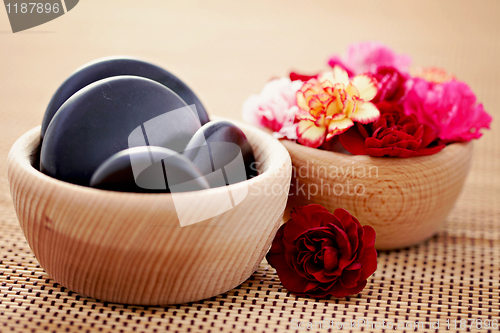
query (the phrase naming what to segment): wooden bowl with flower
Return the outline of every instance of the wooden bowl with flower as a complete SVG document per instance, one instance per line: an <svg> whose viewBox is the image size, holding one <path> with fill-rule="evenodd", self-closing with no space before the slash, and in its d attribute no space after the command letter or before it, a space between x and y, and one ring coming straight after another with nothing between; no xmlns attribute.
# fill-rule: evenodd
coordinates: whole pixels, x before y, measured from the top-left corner
<svg viewBox="0 0 500 333"><path fill-rule="evenodd" d="M392 249L414 245L434 235L443 224L460 194L471 164L473 149L471 140L481 137L480 128L489 128L491 118L477 102L471 88L440 69L420 70L416 76L408 73L410 58L396 53L379 43L359 43L352 45L344 57L334 56L327 61L333 69L314 75L290 74L290 78L277 79L268 83L260 95L253 95L244 103L243 116L247 122L272 130L289 151L293 163L292 180L286 214L296 206L319 203L331 212L338 208L346 209L364 225L371 225L376 232L376 249Z"/></svg>
<svg viewBox="0 0 500 333"><path fill-rule="evenodd" d="M189 211L192 216L206 216L207 212L221 206L221 192L247 193L246 197L230 210L192 225L181 227L176 210L177 202L171 193L133 193L106 191L72 184L55 179L40 172L35 166L40 150L40 126L24 134L13 146L8 157L8 176L15 209L25 236L38 261L54 280L71 290L103 301L145 305L162 305L182 303L204 299L226 292L249 278L264 257L280 225L287 198L291 169L290 157L283 145L269 135L251 126L235 122L247 137L253 149L260 174L252 179L225 187L175 194L190 204Z"/></svg>
<svg viewBox="0 0 500 333"><path fill-rule="evenodd" d="M419 243L435 234L442 225L459 195L470 167L473 149L472 143L453 143L437 154L411 158L356 156L311 148L284 139L283 143L291 155L293 166L292 184L287 208L289 212L293 207L313 203L319 204L331 211L341 207L347 210L363 224L372 226L377 234L376 249L390 249L404 247Z"/></svg>

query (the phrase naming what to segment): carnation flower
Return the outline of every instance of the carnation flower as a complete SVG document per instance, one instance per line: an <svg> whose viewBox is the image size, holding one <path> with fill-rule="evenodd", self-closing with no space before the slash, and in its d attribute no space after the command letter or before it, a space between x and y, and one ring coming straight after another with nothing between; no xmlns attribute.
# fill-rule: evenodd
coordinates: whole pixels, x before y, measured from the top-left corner
<svg viewBox="0 0 500 333"><path fill-rule="evenodd" d="M448 82L456 78L453 75L449 73L443 69L435 67L427 67L425 68L417 68L413 74L414 77L418 77L423 79L429 82L438 83L443 83Z"/></svg>
<svg viewBox="0 0 500 333"><path fill-rule="evenodd" d="M372 75L377 79L378 85L378 91L377 96L373 99L372 103L377 103L381 101L392 101L397 102L401 100L405 95L405 88L406 82L408 78L407 75L403 74L393 67L387 67L383 66L378 68Z"/></svg>
<svg viewBox="0 0 500 333"><path fill-rule="evenodd" d="M376 80L372 76L366 75L358 75L350 81L347 72L336 65L332 71L320 74L317 79L311 79L303 84L297 94L297 104L300 109L297 119L299 119L297 130L298 142L309 147L319 147L326 140L345 131L357 121L365 124L375 121L380 115L378 109L370 102L377 94Z"/></svg>
<svg viewBox="0 0 500 333"><path fill-rule="evenodd" d="M400 104L384 101L376 105L381 113L379 120L367 126L358 125L340 136L340 141L343 147L354 155L363 155L367 154L375 157L388 156L405 158L410 157L435 154L444 148L444 145L436 142L437 137L436 134L429 126L419 123L415 115L407 116Z"/></svg>
<svg viewBox="0 0 500 333"><path fill-rule="evenodd" d="M294 140L303 145L315 148L332 149L331 139L348 131L343 141L355 154L369 154L373 156L394 156L407 157L435 153L447 143L465 141L481 137L481 128L489 129L492 118L476 100L475 95L465 83L456 80L454 76L439 68L432 67L415 70L413 79L408 73L411 60L409 56L398 54L379 42L352 43L343 56L332 56L328 62L333 70L312 75L290 72L289 78L273 80L266 85L260 95L252 95L243 106L243 118L249 123L271 129L276 137ZM376 107L381 106L393 110L372 126L363 126L379 120L380 112ZM357 128L350 130L356 124Z"/></svg>
<svg viewBox="0 0 500 333"><path fill-rule="evenodd" d="M492 118L484 109L482 104L477 104L476 97L468 85L457 80L453 80L439 84L415 77L410 83L410 89L404 102L405 112L410 115L415 115L421 123L427 124L437 133L438 137L446 142L463 141L468 141L481 137L480 129L485 128L489 129Z"/></svg>
<svg viewBox="0 0 500 333"><path fill-rule="evenodd" d="M332 56L327 63L332 67L337 66L341 66L347 71L353 73L350 75L361 74L367 72L375 72L377 68L382 66L393 67L402 72L407 72L411 63L411 58L407 55L399 55L383 44L378 42L363 42L359 43L354 43L349 46L346 54L340 57L336 55Z"/></svg>
<svg viewBox="0 0 500 333"><path fill-rule="evenodd" d="M297 80L303 81L307 81L313 78L317 78L319 74L310 75L306 74L303 74L295 72L290 72L289 76L290 80L294 81Z"/></svg>
<svg viewBox="0 0 500 333"><path fill-rule="evenodd" d="M249 123L258 126L268 128L274 132L276 137L286 137L289 139L297 139L296 130L297 124L294 123L296 114L298 110L296 103L296 92L302 86L302 81L292 81L286 78L282 78L273 80L267 83L259 95L252 95L244 102L243 106L242 115L244 120Z"/></svg>
<svg viewBox="0 0 500 333"><path fill-rule="evenodd" d="M273 242L270 250L266 257L269 264L275 268L283 286L294 294L319 298L323 298L327 296L342 297L359 293L366 286L368 277L375 272L377 265L377 253L374 247L376 234L371 226L361 226L358 220L343 209L338 209L332 214L320 205L309 205L302 207L295 207L291 215L291 219L280 227Z"/></svg>

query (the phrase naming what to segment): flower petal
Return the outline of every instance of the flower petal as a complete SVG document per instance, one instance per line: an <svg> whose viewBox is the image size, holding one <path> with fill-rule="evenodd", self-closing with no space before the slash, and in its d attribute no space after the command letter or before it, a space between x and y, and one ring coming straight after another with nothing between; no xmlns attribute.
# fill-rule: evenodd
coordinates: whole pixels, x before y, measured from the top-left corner
<svg viewBox="0 0 500 333"><path fill-rule="evenodd" d="M298 124L297 130L298 142L303 145L315 148L319 147L323 143L325 138L326 128L325 126L317 126L313 121L307 120L300 120Z"/></svg>
<svg viewBox="0 0 500 333"><path fill-rule="evenodd" d="M297 105L300 109L305 110L309 109L307 104L308 104L302 91L297 91L296 95Z"/></svg>
<svg viewBox="0 0 500 333"><path fill-rule="evenodd" d="M322 220L327 219L330 214L332 220L333 216L327 209L320 205L314 204L309 205L300 207L294 207L290 215L290 221L294 222L286 225L288 235L292 235L291 242L295 241L295 240L300 234L309 229L323 226L322 224ZM313 220L313 214L318 214L318 212L327 215L319 215Z"/></svg>
<svg viewBox="0 0 500 333"><path fill-rule="evenodd" d="M349 83L349 78L348 74L346 70L339 66L335 66L333 69L333 83L341 83L345 85L343 86L347 86Z"/></svg>
<svg viewBox="0 0 500 333"><path fill-rule="evenodd" d="M328 90L332 88L335 84L335 79L332 72L323 72L318 76L318 80L321 84L324 89Z"/></svg>
<svg viewBox="0 0 500 333"><path fill-rule="evenodd" d="M367 148L367 152L369 156L376 157L388 156L395 157L406 158L418 156L418 152L402 148L394 147L384 147L382 148Z"/></svg>
<svg viewBox="0 0 500 333"><path fill-rule="evenodd" d="M343 133L339 135L340 142L345 149L349 152L355 155L366 155L367 153L365 145L365 138L362 136L357 127L353 126Z"/></svg>
<svg viewBox="0 0 500 333"><path fill-rule="evenodd" d="M332 120L329 122L327 140L336 135L340 134L344 132L349 128L353 126L354 124L352 120L348 118L343 118L345 119L337 120Z"/></svg>
<svg viewBox="0 0 500 333"><path fill-rule="evenodd" d="M326 247L324 251L324 265L326 270L331 271L337 268L338 266L338 251L336 248L332 247Z"/></svg>
<svg viewBox="0 0 500 333"><path fill-rule="evenodd" d="M342 273L341 278L340 276L340 281L343 286L348 289L356 287L360 279L361 271L360 269L355 269L351 270L347 267Z"/></svg>
<svg viewBox="0 0 500 333"><path fill-rule="evenodd" d="M425 148L417 150L418 156L422 156L431 155L439 152L446 146L443 144L439 144L435 146L430 148Z"/></svg>
<svg viewBox="0 0 500 333"><path fill-rule="evenodd" d="M362 270L360 280L365 280L376 271L377 265L377 252L374 246L375 244L376 234L374 230L371 226L365 225L363 228L363 235L362 239L363 247L363 252L360 257L357 261L362 263Z"/></svg>
<svg viewBox="0 0 500 333"><path fill-rule="evenodd" d="M339 117L342 115L343 107L343 102L341 99L339 94L337 93L334 99L331 100L329 104L328 103L325 110L326 118L329 119L333 119Z"/></svg>
<svg viewBox="0 0 500 333"><path fill-rule="evenodd" d="M370 75L362 74L364 75L358 75L352 79L351 83L356 87L359 92L359 97L366 102L370 101L376 96L378 91L376 79Z"/></svg>
<svg viewBox="0 0 500 333"><path fill-rule="evenodd" d="M290 80L294 81L298 80L303 81L307 81L313 78L317 78L318 74L312 75L302 74L295 72L291 72L289 75Z"/></svg>
<svg viewBox="0 0 500 333"><path fill-rule="evenodd" d="M355 86L351 83L349 83L345 89L349 96L353 96L360 97L360 95L359 91L356 86Z"/></svg>
<svg viewBox="0 0 500 333"><path fill-rule="evenodd" d="M359 122L363 124L367 124L376 121L380 116L380 112L375 105L369 102L361 103L358 102L357 106L351 118L354 122L355 121Z"/></svg>

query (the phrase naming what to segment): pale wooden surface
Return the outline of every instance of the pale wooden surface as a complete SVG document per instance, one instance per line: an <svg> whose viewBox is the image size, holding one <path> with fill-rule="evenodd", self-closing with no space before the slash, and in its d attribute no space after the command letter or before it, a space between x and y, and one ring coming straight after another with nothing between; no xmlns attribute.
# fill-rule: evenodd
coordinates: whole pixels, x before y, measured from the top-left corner
<svg viewBox="0 0 500 333"><path fill-rule="evenodd" d="M420 245L405 249L380 253L378 269L362 293L349 299L316 301L287 294L273 269L264 261L248 281L224 295L202 302L167 308L144 308L102 303L71 293L54 282L39 265L25 240L15 213L8 187L6 163L0 164L0 331L91 331L154 331L205 332L264 331L291 332L291 318L307 320L365 318L371 320L423 320L500 317L500 245L500 180L498 175L500 168L500 66L498 62L500 51L500 2L496 0L476 1L463 0L377 1L254 1L246 3L227 1L105 0L83 0L70 13L44 25L15 35L11 33L5 11L0 8L0 102L0 160L6 161L8 152L18 137L40 123L51 95L62 81L76 68L93 59L110 55L123 54L145 58L164 66L181 77L197 92L211 113L239 119L242 101L251 93L257 93L271 76L285 75L289 69L312 71L322 68L329 53L342 52L350 41L381 40L401 52L411 53L416 64L442 66L470 84L485 107L495 117L492 130L474 145L473 165L462 194L438 235Z"/></svg>
<svg viewBox="0 0 500 333"><path fill-rule="evenodd" d="M292 207L310 204L320 204L332 212L338 208L344 208L356 217L362 225L371 225L377 233L375 248L381 250L402 248L417 244L435 234L442 225L458 198L471 165L473 150L473 143L457 143L447 146L438 154L412 158L375 158L368 156L356 156L310 148L287 141L282 142L291 154L293 166L291 188L286 211L291 211Z"/></svg>
<svg viewBox="0 0 500 333"><path fill-rule="evenodd" d="M73 291L109 302L145 305L169 305L202 300L228 291L248 279L263 259L281 222L288 195L291 171L291 162L288 152L278 141L272 140L270 135L242 123L235 122L244 132L252 146L260 175L246 182L240 182L227 187L175 194L177 199L171 194L142 194L105 191L73 185L48 177L32 167L39 150L40 128L36 127L20 138L13 147L8 158L8 173L14 205L25 236L36 257L48 274L63 286ZM179 201L187 206L191 216L206 216L207 212L213 217L184 227L178 217ZM222 204L221 200L228 191L240 198L235 207L219 215L215 213Z"/></svg>

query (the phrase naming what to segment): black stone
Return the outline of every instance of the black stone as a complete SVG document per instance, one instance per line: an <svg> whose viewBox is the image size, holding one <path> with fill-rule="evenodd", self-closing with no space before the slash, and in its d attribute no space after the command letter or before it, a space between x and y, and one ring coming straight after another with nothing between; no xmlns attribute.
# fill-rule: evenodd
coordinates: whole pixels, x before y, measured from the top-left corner
<svg viewBox="0 0 500 333"><path fill-rule="evenodd" d="M171 150L165 148L152 146L143 146L126 149L113 155L100 165L93 175L90 182L90 186L96 188L115 191L147 193L166 192L182 192L200 190L209 188L209 184L194 164L183 155Z"/></svg>
<svg viewBox="0 0 500 333"><path fill-rule="evenodd" d="M198 168L201 172L205 176L211 187L217 187L232 184L249 179L257 175L257 171L253 151L244 133L236 126L230 122L226 121L214 121L206 124L198 130L188 144L184 153ZM222 177L220 172L217 170L222 170Z"/></svg>
<svg viewBox="0 0 500 333"><path fill-rule="evenodd" d="M72 183L88 186L93 173L104 161L117 152L132 147L150 145L168 148L181 153L193 135L200 127L199 121L193 110L176 94L164 86L154 81L134 76L119 76L98 81L84 88L69 98L56 114L47 130L41 149L41 171L55 178Z"/></svg>
<svg viewBox="0 0 500 333"><path fill-rule="evenodd" d="M147 62L130 58L103 58L85 65L72 74L58 89L53 96L46 110L42 123L41 134L43 139L49 124L57 111L63 104L68 99L79 90L94 82L111 77L123 75L132 75L151 79L169 88L177 94L189 105L195 104L200 121L202 125L209 121L207 113L203 105L196 95L187 85L174 75L162 68Z"/></svg>

